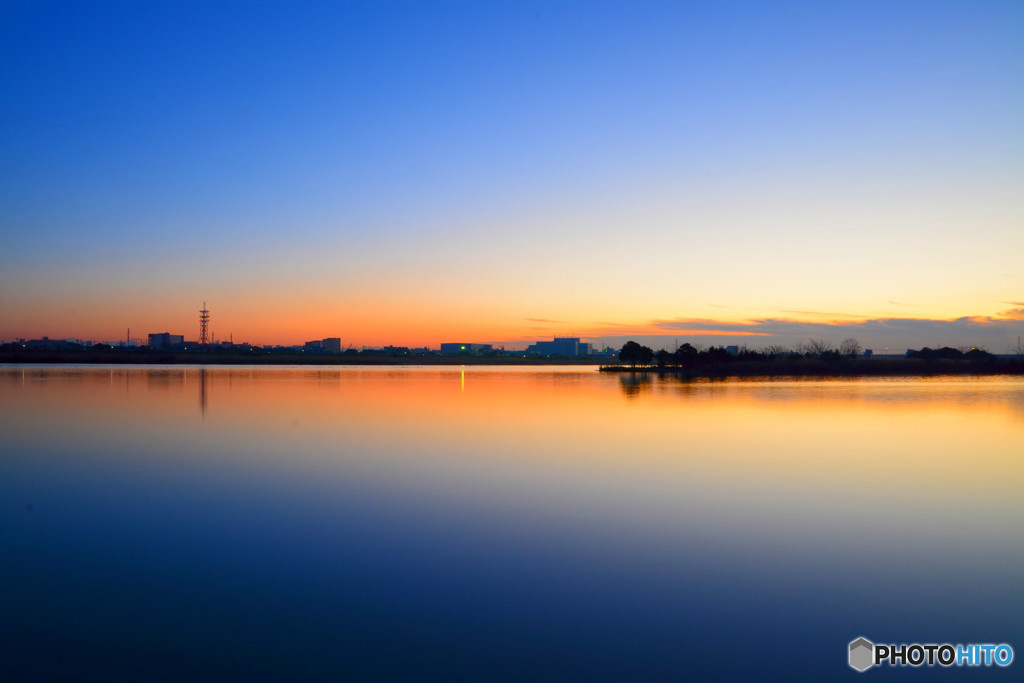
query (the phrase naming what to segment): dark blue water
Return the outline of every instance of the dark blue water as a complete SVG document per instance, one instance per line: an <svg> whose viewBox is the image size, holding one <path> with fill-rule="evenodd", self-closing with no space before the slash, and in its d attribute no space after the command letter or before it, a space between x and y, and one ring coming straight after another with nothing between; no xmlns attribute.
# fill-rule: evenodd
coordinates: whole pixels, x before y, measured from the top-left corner
<svg viewBox="0 0 1024 683"><path fill-rule="evenodd" d="M448 374L430 370L404 372L210 371L202 378L141 369L65 371L0 369L3 408L0 493L0 672L4 680L534 680L829 679L857 677L1013 678L1021 663L1006 669L874 669L859 675L846 665L846 643L863 634L875 642L990 642L1024 646L1024 544L1021 383L1008 380L980 385L834 385L746 385L733 388L656 386L639 400L611 378L572 372ZM935 445L919 431L936 414L951 452L912 452ZM903 479L871 488L871 474L844 475L861 464ZM974 445L949 474L961 437ZM779 467L741 449L758 442ZM893 443L893 452L878 454L878 443ZM734 418L737 435L719 431ZM835 439L837 454L820 452Z"/></svg>

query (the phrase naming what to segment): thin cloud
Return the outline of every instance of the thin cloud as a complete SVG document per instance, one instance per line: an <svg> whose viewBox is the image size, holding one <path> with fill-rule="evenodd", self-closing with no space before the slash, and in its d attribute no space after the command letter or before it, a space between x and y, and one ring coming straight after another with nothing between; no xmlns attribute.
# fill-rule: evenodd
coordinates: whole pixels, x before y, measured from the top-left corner
<svg viewBox="0 0 1024 683"><path fill-rule="evenodd" d="M795 309L781 309L780 312L789 314L804 315L811 315L824 317L841 318L850 318L854 319L861 318L863 316L833 312L810 311Z"/></svg>
<svg viewBox="0 0 1024 683"><path fill-rule="evenodd" d="M654 320L650 323L651 327L662 330L681 334L685 333L692 334L718 335L729 336L747 334L760 335L767 334L755 328L749 322L735 323L703 319Z"/></svg>
<svg viewBox="0 0 1024 683"><path fill-rule="evenodd" d="M656 320L643 323L601 322L596 324L602 326L600 330L591 331L590 336L633 334L678 334L728 336L739 336L744 335L763 336L767 334L752 328L750 322L732 323L707 319L673 319L671 320Z"/></svg>
<svg viewBox="0 0 1024 683"><path fill-rule="evenodd" d="M533 322L551 324L566 324L565 321L554 320L542 318L525 318L526 321Z"/></svg>

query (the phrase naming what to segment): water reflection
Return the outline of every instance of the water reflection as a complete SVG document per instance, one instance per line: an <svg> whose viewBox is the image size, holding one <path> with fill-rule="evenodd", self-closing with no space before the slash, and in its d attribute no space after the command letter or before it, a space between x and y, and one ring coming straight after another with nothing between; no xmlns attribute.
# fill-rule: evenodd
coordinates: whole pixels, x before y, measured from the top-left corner
<svg viewBox="0 0 1024 683"><path fill-rule="evenodd" d="M879 640L1024 642L1017 606L1024 598L1019 569L1024 561L1024 462L1024 383L1008 378L803 381L684 381L654 376L607 376L580 368L142 368L0 367L0 500L3 585L19 587L6 595L3 661L13 662L13 679L46 679L91 667L117 678L254 678L649 679L694 677L824 679L846 674L845 644L860 634ZM809 648L800 666L778 654L799 645Z"/></svg>
<svg viewBox="0 0 1024 683"><path fill-rule="evenodd" d="M205 422L207 402L207 389L206 385L207 379L205 368L201 368L199 372L200 384L200 410Z"/></svg>
<svg viewBox="0 0 1024 683"><path fill-rule="evenodd" d="M653 387L653 376L649 373L622 373L618 375L621 388L624 395L629 398L639 396L641 392L645 390L650 391Z"/></svg>

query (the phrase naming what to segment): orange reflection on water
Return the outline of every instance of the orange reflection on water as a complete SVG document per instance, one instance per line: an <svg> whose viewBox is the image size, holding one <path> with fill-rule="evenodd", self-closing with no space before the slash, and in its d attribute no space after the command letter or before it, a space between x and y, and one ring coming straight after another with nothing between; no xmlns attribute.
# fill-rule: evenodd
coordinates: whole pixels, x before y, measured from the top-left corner
<svg viewBox="0 0 1024 683"><path fill-rule="evenodd" d="M603 375L589 368L145 368L27 367L0 371L7 421L44 430L56 425L143 448L146 443L180 442L183 454L202 454L203 442L247 459L262 458L272 467L329 467L336 461L446 475L512 476L559 483L569 489L597 481L612 488L647 487L650 500L724 490L756 499L793 497L828 507L835 499L944 500L952 510L978 500L1015 507L1024 484L1024 464L1018 454L1024 439L1024 389L1016 379L761 381L686 382L655 377Z"/></svg>

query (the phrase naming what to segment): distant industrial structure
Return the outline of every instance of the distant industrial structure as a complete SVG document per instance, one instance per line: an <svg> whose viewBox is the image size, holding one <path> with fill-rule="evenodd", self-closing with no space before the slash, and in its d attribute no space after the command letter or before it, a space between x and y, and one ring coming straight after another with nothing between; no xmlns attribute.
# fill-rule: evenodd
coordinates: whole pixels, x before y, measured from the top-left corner
<svg viewBox="0 0 1024 683"><path fill-rule="evenodd" d="M319 353L341 353L341 342L340 338L325 338L320 340L314 340L305 342L301 349L304 352Z"/></svg>
<svg viewBox="0 0 1024 683"><path fill-rule="evenodd" d="M576 358L588 356L596 351L590 342L583 342L577 337L557 337L550 341L539 341L531 345L524 351L507 351L503 348L496 349L492 344L461 342L448 342L440 344L440 354L444 356L456 356L463 355L476 356L488 354L493 354L505 356L530 356Z"/></svg>
<svg viewBox="0 0 1024 683"><path fill-rule="evenodd" d="M148 346L153 349L169 349L176 346L180 346L184 344L184 339L183 335L176 335L166 332L162 333L150 333L148 336Z"/></svg>
<svg viewBox="0 0 1024 683"><path fill-rule="evenodd" d="M539 356L550 357L562 357L573 358L590 355L593 349L591 343L583 342L577 337L556 337L551 341L539 341L527 347L527 355L535 354Z"/></svg>
<svg viewBox="0 0 1024 683"><path fill-rule="evenodd" d="M493 351L493 345L489 344L471 343L441 343L440 348L441 355L479 355Z"/></svg>
<svg viewBox="0 0 1024 683"><path fill-rule="evenodd" d="M209 312L206 307L206 302L204 301L203 307L199 313L200 326L199 345L207 345L210 343L208 331L209 323Z"/></svg>

